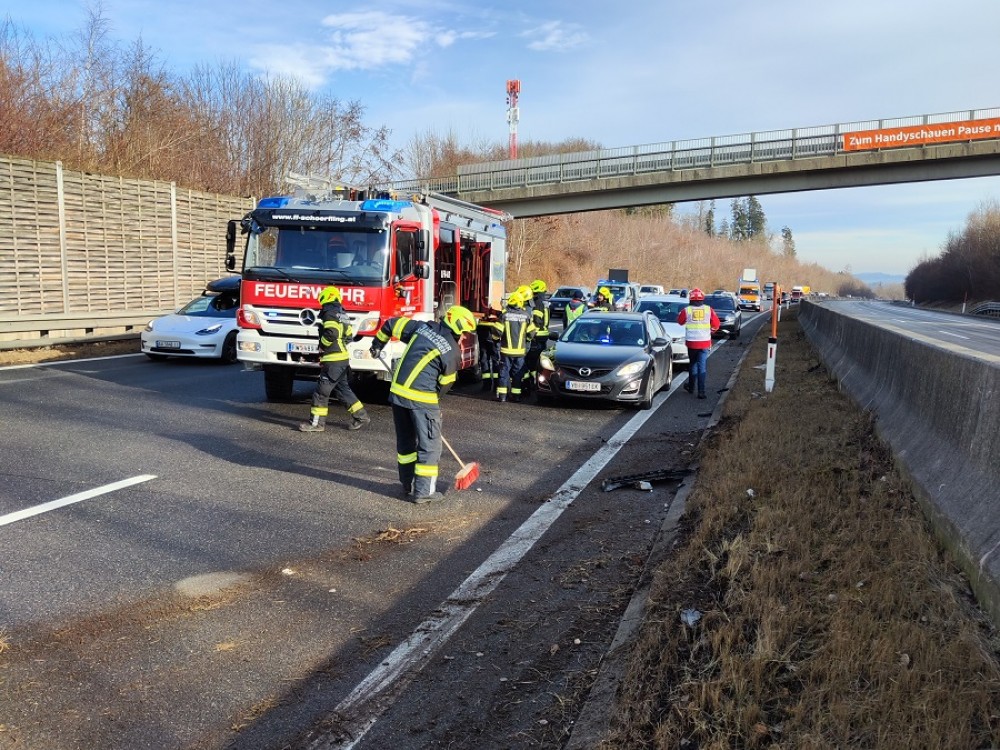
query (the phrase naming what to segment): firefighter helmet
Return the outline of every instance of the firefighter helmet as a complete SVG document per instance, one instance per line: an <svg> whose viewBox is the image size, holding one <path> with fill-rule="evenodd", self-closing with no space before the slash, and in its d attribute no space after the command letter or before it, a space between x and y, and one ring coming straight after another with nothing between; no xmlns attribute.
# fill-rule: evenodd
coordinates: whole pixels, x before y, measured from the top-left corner
<svg viewBox="0 0 1000 750"><path fill-rule="evenodd" d="M602 296L606 300L610 302L614 298L609 288L605 287L600 287L598 291L598 295Z"/></svg>
<svg viewBox="0 0 1000 750"><path fill-rule="evenodd" d="M464 307L459 305L454 305L449 307L444 316L444 323L459 337L464 333L470 332L475 330L477 325L476 320L471 311Z"/></svg>
<svg viewBox="0 0 1000 750"><path fill-rule="evenodd" d="M547 286L545 282L539 278L535 280L530 283L530 288L533 293L547 293Z"/></svg>
<svg viewBox="0 0 1000 750"><path fill-rule="evenodd" d="M519 308L523 306L524 300L519 291L515 291L508 296L506 303L508 307L512 307Z"/></svg>
<svg viewBox="0 0 1000 750"><path fill-rule="evenodd" d="M705 297L704 292L699 288L695 288L690 291L689 296L690 301L704 301Z"/></svg>
<svg viewBox="0 0 1000 750"><path fill-rule="evenodd" d="M323 289L318 296L318 301L321 306L332 303L340 303L342 299L340 290L334 286L328 286Z"/></svg>

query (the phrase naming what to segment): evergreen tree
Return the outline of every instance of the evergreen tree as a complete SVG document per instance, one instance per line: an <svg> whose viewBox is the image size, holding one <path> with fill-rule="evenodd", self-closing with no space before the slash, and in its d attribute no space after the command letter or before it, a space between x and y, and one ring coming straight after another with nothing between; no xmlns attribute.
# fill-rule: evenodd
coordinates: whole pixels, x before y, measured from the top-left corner
<svg viewBox="0 0 1000 750"><path fill-rule="evenodd" d="M732 240L738 242L745 241L750 238L749 231L749 216L745 202L735 198L731 201L731 209L732 221L729 235Z"/></svg>
<svg viewBox="0 0 1000 750"><path fill-rule="evenodd" d="M705 215L703 226L705 233L710 237L715 237L715 201L714 199L709 202L709 207Z"/></svg>
<svg viewBox="0 0 1000 750"><path fill-rule="evenodd" d="M747 239L762 238L766 238L766 217L763 209L759 201L755 196L752 195L747 198L745 208L747 216Z"/></svg>
<svg viewBox="0 0 1000 750"><path fill-rule="evenodd" d="M796 253L795 242L793 238L791 229L786 225L781 229L782 241L782 251L784 256L790 258L796 258Z"/></svg>

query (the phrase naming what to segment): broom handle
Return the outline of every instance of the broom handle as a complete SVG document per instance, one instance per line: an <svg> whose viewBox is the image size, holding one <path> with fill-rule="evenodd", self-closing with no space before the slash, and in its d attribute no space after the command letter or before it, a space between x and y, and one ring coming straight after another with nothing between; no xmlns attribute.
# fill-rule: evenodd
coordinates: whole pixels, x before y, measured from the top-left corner
<svg viewBox="0 0 1000 750"><path fill-rule="evenodd" d="M466 469L466 464L460 459L458 455L446 439L442 433L441 439L443 443L447 448L451 454L460 465L462 469ZM382 357L380 351L378 358L381 364L385 367L388 372L392 373L392 370Z"/></svg>
<svg viewBox="0 0 1000 750"><path fill-rule="evenodd" d="M466 468L466 464L461 460L455 451L446 439L442 434L441 438L444 445L447 447L451 454L464 470Z"/></svg>

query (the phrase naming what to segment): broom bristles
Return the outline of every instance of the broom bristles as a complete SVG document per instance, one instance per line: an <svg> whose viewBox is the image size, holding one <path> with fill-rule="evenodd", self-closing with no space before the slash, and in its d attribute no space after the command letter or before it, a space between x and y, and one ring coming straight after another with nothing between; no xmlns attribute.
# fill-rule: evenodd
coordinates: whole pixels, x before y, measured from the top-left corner
<svg viewBox="0 0 1000 750"><path fill-rule="evenodd" d="M477 462L471 462L462 466L464 467L455 475L455 490L464 490L471 486L479 477L479 467Z"/></svg>

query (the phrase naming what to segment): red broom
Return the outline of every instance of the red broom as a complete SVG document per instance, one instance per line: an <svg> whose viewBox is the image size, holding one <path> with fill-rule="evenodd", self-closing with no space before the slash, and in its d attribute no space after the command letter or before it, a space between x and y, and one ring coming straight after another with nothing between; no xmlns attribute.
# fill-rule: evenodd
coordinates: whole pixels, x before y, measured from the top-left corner
<svg viewBox="0 0 1000 750"><path fill-rule="evenodd" d="M454 486L456 490L463 490L468 488L478 479L480 472L479 466L477 462L464 463L459 457L447 440L442 436L442 441L452 455L461 467L460 471L456 474L455 479Z"/></svg>

